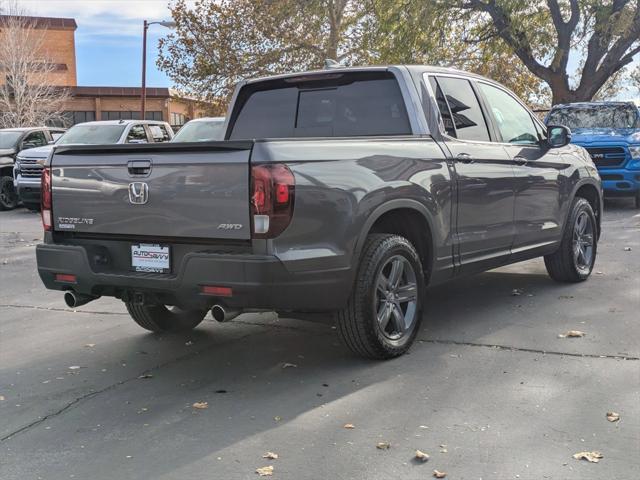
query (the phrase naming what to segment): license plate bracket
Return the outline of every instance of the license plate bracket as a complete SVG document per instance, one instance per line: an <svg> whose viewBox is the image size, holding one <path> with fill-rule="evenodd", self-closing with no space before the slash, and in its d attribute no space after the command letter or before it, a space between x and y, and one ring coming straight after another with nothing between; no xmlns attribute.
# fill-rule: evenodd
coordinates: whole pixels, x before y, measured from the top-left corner
<svg viewBox="0 0 640 480"><path fill-rule="evenodd" d="M160 273L170 273L171 269L171 259L170 246L161 244L149 244L141 243L131 245L131 266L132 270L137 272Z"/></svg>

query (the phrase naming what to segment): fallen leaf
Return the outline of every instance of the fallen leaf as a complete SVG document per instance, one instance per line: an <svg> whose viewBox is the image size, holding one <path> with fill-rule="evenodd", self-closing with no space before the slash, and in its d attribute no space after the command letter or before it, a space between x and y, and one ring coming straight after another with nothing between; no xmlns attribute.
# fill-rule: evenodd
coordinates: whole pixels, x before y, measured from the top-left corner
<svg viewBox="0 0 640 480"><path fill-rule="evenodd" d="M6 398L2 395L0 395L0 401L4 401L5 399Z"/></svg>
<svg viewBox="0 0 640 480"><path fill-rule="evenodd" d="M596 451L586 452L588 451L582 451L584 452L579 452L573 455L573 458L579 460L584 459L589 461L590 462L594 463L598 463L601 458L602 460L603 456L600 452Z"/></svg>
<svg viewBox="0 0 640 480"><path fill-rule="evenodd" d="M272 466L267 466L256 469L256 473L260 475L261 476L272 476L273 474L274 467Z"/></svg>
<svg viewBox="0 0 640 480"><path fill-rule="evenodd" d="M433 476L436 478L445 478L447 474L446 472L443 472L436 469L436 470L433 471Z"/></svg>
<svg viewBox="0 0 640 480"><path fill-rule="evenodd" d="M271 459L278 459L278 454L273 452L266 452L262 457L262 458Z"/></svg>
<svg viewBox="0 0 640 480"><path fill-rule="evenodd" d="M79 366L73 365L75 366L69 366L68 368L71 370L76 370L82 368Z"/></svg>
<svg viewBox="0 0 640 480"><path fill-rule="evenodd" d="M584 332L577 330L569 330L563 334L559 334L558 337L561 338L576 338L585 336L585 332Z"/></svg>
<svg viewBox="0 0 640 480"><path fill-rule="evenodd" d="M352 424L348 423L344 425L343 428L348 429L353 429L356 427Z"/></svg>
<svg viewBox="0 0 640 480"><path fill-rule="evenodd" d="M511 293L512 296L521 296L523 292L523 290L521 289L516 289L518 288L514 289L513 289Z"/></svg>
<svg viewBox="0 0 640 480"><path fill-rule="evenodd" d="M608 421L612 422L616 422L620 419L620 415L618 413L614 412L607 412L606 416Z"/></svg>
<svg viewBox="0 0 640 480"><path fill-rule="evenodd" d="M283 419L279 416L275 416L273 417L274 421L278 422L282 420Z"/></svg>
<svg viewBox="0 0 640 480"><path fill-rule="evenodd" d="M423 452L420 450L416 450L415 454L415 458L420 461L425 462L427 462L428 461L430 457L427 453Z"/></svg>
<svg viewBox="0 0 640 480"><path fill-rule="evenodd" d="M630 247L624 247L624 251L632 251L632 248Z"/></svg>
<svg viewBox="0 0 640 480"><path fill-rule="evenodd" d="M151 374L143 374L138 377L140 379L148 379L153 378L153 375Z"/></svg>
<svg viewBox="0 0 640 480"><path fill-rule="evenodd" d="M193 341L188 340L190 341L185 342L185 346L191 346L193 345Z"/></svg>
<svg viewBox="0 0 640 480"><path fill-rule="evenodd" d="M87 343L89 344L85 344L84 346L90 348L95 347L96 344L94 343Z"/></svg>
<svg viewBox="0 0 640 480"><path fill-rule="evenodd" d="M207 409L208 407L208 402L195 402L192 406L197 409Z"/></svg>
<svg viewBox="0 0 640 480"><path fill-rule="evenodd" d="M288 368L297 368L297 365L292 363L284 363L282 366L283 369Z"/></svg>
<svg viewBox="0 0 640 480"><path fill-rule="evenodd" d="M377 442L376 448L379 449L383 450L385 449L389 449L391 445L387 442L379 442L378 444Z"/></svg>

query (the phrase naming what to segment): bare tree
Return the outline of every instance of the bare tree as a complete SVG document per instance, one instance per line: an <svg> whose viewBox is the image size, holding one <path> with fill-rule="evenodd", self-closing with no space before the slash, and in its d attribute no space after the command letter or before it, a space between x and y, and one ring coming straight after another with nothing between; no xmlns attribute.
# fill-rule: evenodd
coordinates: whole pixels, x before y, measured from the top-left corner
<svg viewBox="0 0 640 480"><path fill-rule="evenodd" d="M69 96L68 89L52 85L51 78L57 67L46 54L44 29L37 28L37 19L24 15L14 3L2 5L0 21L0 128L43 125L62 120L64 106Z"/></svg>

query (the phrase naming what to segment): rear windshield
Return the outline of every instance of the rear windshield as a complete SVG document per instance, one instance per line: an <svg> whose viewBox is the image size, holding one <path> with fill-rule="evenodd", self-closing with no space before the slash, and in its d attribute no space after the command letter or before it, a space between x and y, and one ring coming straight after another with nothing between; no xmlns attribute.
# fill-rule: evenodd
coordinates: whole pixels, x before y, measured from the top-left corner
<svg viewBox="0 0 640 480"><path fill-rule="evenodd" d="M125 128L125 125L86 124L79 124L72 127L56 142L58 145L67 144L113 144L117 143Z"/></svg>
<svg viewBox="0 0 640 480"><path fill-rule="evenodd" d="M337 137L383 135L411 135L409 120L397 81L390 72L360 72L347 74L329 73L321 79L314 76L272 81L247 86L240 93L236 102L235 111L231 118L232 128L229 139L312 137Z"/></svg>
<svg viewBox="0 0 640 480"><path fill-rule="evenodd" d="M593 105L585 105L566 107L555 109L550 112L546 121L547 125L563 125L573 130L583 128L602 128L621 129L634 128L640 126L640 120L638 117L638 111L635 106L626 104L600 105L595 104Z"/></svg>

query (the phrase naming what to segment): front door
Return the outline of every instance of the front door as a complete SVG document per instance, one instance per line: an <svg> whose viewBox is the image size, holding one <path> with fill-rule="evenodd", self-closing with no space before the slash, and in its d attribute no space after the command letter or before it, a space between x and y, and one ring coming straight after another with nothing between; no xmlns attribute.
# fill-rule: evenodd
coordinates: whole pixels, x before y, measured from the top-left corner
<svg viewBox="0 0 640 480"><path fill-rule="evenodd" d="M534 120L532 114L507 91L487 83L478 82L478 89L484 97L497 131L514 164L516 181L515 186L516 195L514 216L515 226L515 235L512 252L516 256L520 253L538 248L544 250L558 241L562 231L561 194L563 183L568 184L563 175L563 170L571 164L562 160L562 149L552 149L547 145L545 129Z"/></svg>
<svg viewBox="0 0 640 480"><path fill-rule="evenodd" d="M467 79L453 77L440 76L430 79L443 120L447 135L445 142L453 158L456 173L457 195L457 254L459 267L462 272L482 271L505 263L510 255L510 249L514 239L514 223L515 177L511 158L503 145L494 142L480 106L476 93Z"/></svg>

